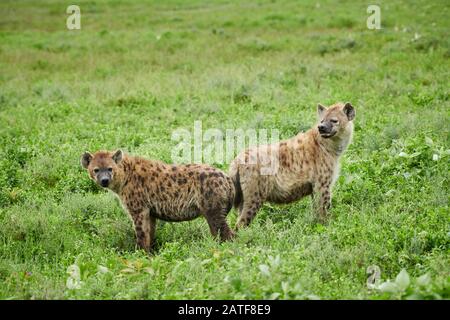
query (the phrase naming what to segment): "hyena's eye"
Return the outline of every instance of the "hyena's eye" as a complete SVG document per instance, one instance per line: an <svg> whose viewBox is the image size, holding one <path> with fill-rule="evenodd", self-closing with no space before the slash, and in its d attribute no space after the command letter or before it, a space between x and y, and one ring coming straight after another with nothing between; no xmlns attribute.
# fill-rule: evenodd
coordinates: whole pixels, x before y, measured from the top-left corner
<svg viewBox="0 0 450 320"><path fill-rule="evenodd" d="M109 167L108 170L110 172L112 172L112 167Z"/></svg>
<svg viewBox="0 0 450 320"><path fill-rule="evenodd" d="M336 119L331 119L330 121L335 124L337 124L339 121Z"/></svg>
<svg viewBox="0 0 450 320"><path fill-rule="evenodd" d="M96 167L93 171L95 172L93 173L98 173L99 171L98 167L97 169Z"/></svg>

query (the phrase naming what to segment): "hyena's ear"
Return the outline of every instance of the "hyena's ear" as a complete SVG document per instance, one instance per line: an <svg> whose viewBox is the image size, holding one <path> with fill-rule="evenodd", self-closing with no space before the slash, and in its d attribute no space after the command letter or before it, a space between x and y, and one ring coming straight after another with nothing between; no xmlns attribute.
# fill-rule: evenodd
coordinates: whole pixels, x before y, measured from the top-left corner
<svg viewBox="0 0 450 320"><path fill-rule="evenodd" d="M90 163L93 158L93 156L90 152L86 152L82 155L81 160L81 164L84 168L88 168L88 167Z"/></svg>
<svg viewBox="0 0 450 320"><path fill-rule="evenodd" d="M319 118L323 118L322 117L324 113L327 109L326 107L319 103L317 106L317 110Z"/></svg>
<svg viewBox="0 0 450 320"><path fill-rule="evenodd" d="M355 110L351 103L347 102L344 107L343 110L344 112L347 116L349 121L352 121L355 117Z"/></svg>
<svg viewBox="0 0 450 320"><path fill-rule="evenodd" d="M123 158L123 154L122 150L118 149L120 150L118 150L113 154L112 159L117 163L115 164L119 164L122 160Z"/></svg>

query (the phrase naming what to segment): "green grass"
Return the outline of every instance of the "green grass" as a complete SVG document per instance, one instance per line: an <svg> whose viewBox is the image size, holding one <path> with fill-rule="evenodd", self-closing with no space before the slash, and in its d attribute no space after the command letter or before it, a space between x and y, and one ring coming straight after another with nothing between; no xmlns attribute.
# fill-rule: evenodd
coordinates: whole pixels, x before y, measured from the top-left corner
<svg viewBox="0 0 450 320"><path fill-rule="evenodd" d="M0 1L0 298L5 299L214 299L310 299L450 298L449 130L450 8L447 1L380 1L383 30L367 30L366 1L199 1L80 1L82 30L66 30L66 5L57 1ZM80 155L86 150L123 148L127 152L169 162L172 148L171 133L180 127L192 130L195 119L203 121L203 128L277 128L285 139L314 124L316 103L330 104L339 101L351 101L357 110L354 141L342 160L341 175L334 189L333 217L328 226L313 224L309 198L287 206L265 205L249 228L239 232L236 241L222 244L212 239L204 219L181 223L159 223L156 252L150 257L136 248L131 222L114 196L95 187L79 164ZM380 266L382 282L394 279L405 268L411 281L407 282L402 272L397 289L368 290L366 269L372 265ZM81 283L78 289L67 287L68 267L78 265ZM228 218L234 224L236 216L234 209ZM228 165L214 164L226 170Z"/></svg>

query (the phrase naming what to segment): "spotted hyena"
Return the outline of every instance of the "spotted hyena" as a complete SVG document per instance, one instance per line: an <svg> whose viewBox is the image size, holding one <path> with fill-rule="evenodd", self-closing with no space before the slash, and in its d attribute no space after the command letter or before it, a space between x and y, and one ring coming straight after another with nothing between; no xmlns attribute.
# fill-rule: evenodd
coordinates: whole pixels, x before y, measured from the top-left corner
<svg viewBox="0 0 450 320"><path fill-rule="evenodd" d="M239 215L236 227L247 226L265 201L282 204L298 200L311 194L318 220L322 222L326 221L328 210L331 204L331 189L338 175L339 167L339 159L351 141L353 130L353 120L355 116L355 108L349 103L338 103L327 108L319 104L318 109L319 123L306 132L275 144L255 147L246 150L239 154L230 166L230 174L236 185L236 196L235 205L239 211ZM278 166L271 166L277 169L272 172L262 174L262 168L275 161ZM271 158L269 154L276 156Z"/></svg>
<svg viewBox="0 0 450 320"><path fill-rule="evenodd" d="M232 206L235 194L235 187L231 178L221 171L207 165L196 164L178 165L170 165L165 163L127 155L119 150L115 152L99 151L93 154L87 152L82 155L81 160L82 166L88 170L91 179L102 187L107 188L117 194L124 207L131 217L134 224L138 245L145 250L149 251L154 241L156 224L157 219L174 222L191 220L203 215L206 219L213 236L219 235L221 240L228 240L234 236L226 221L226 217Z"/></svg>

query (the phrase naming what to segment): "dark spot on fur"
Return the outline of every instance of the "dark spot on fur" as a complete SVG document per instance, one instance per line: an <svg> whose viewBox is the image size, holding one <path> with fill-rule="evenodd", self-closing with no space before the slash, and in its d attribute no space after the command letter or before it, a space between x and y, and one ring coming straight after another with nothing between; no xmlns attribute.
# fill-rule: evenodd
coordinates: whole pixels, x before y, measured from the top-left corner
<svg viewBox="0 0 450 320"><path fill-rule="evenodd" d="M211 189L209 189L205 194L205 199L210 199L212 197L213 193Z"/></svg>

